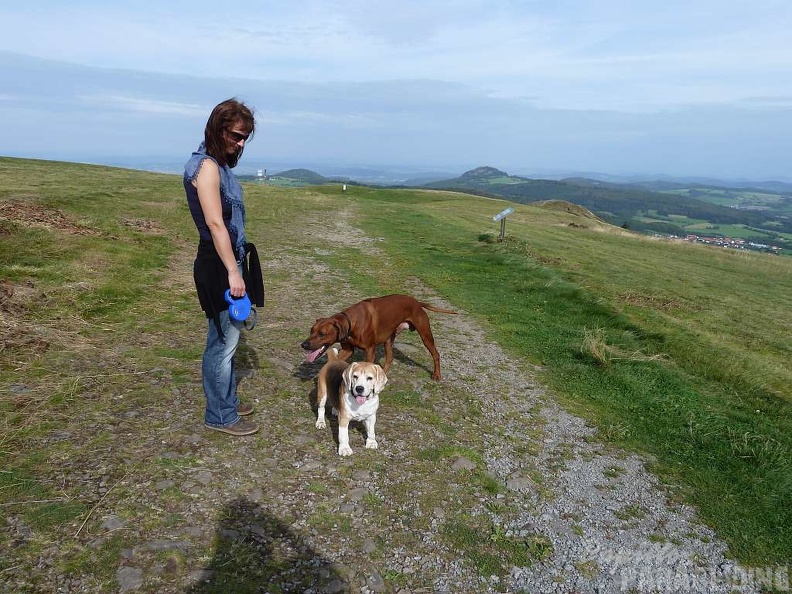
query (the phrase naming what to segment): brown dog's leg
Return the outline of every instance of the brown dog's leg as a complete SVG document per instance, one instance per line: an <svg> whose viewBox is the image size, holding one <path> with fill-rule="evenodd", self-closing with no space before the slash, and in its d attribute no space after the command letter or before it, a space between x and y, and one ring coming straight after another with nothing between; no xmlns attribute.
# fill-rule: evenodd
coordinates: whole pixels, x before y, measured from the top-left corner
<svg viewBox="0 0 792 594"><path fill-rule="evenodd" d="M430 352L432 356L434 363L434 367L432 375L433 380L441 380L440 361L439 353L434 345L433 340L430 333L428 340L422 336L423 341L426 347Z"/></svg>
<svg viewBox="0 0 792 594"><path fill-rule="evenodd" d="M371 347L367 347L365 350L366 354L366 361L370 363L376 363L376 349L377 345L375 345Z"/></svg>
<svg viewBox="0 0 792 594"><path fill-rule="evenodd" d="M428 316L424 315L424 317L417 317L414 322L414 327L419 334L423 343L432 356L434 363L434 368L431 376L433 380L441 380L440 363L440 358L439 353L436 348L433 336L429 322Z"/></svg>
<svg viewBox="0 0 792 594"><path fill-rule="evenodd" d="M385 363L382 370L386 373L390 367L393 359L393 346L395 339L396 333L384 342L385 359Z"/></svg>
<svg viewBox="0 0 792 594"><path fill-rule="evenodd" d="M354 353L355 348L345 343L341 343L341 349L338 354L338 358L345 361Z"/></svg>

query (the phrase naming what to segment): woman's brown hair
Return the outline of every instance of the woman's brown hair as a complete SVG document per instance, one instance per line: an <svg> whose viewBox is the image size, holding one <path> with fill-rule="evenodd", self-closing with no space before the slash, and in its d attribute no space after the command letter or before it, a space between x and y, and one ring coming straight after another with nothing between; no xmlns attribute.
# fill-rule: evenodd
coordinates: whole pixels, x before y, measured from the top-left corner
<svg viewBox="0 0 792 594"><path fill-rule="evenodd" d="M204 137L207 153L218 161L221 165L236 166L243 149L234 157L229 157L226 152L227 143L223 135L238 123L251 138L255 131L255 120L252 110L235 98L231 98L217 105L210 114L205 129Z"/></svg>

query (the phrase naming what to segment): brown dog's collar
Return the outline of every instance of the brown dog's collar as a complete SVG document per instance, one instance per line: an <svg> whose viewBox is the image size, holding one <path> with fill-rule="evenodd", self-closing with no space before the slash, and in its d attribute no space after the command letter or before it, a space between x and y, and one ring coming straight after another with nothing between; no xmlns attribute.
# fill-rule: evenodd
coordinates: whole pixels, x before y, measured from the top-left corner
<svg viewBox="0 0 792 594"><path fill-rule="evenodd" d="M346 320L348 324L348 328L346 333L344 337L342 338L346 339L351 333L352 327L352 323L351 319L348 314L344 311L342 311L341 314Z"/></svg>

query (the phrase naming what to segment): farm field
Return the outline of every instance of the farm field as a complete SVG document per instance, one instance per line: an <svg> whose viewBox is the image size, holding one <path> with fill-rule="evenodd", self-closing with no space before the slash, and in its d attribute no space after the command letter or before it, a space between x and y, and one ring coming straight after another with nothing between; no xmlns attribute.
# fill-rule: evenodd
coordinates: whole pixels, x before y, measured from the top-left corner
<svg viewBox="0 0 792 594"><path fill-rule="evenodd" d="M664 193L694 198L723 206L760 209L765 208L781 208L783 212L792 213L792 207L785 207L785 197L777 194L746 190L696 188L696 189L669 190Z"/></svg>

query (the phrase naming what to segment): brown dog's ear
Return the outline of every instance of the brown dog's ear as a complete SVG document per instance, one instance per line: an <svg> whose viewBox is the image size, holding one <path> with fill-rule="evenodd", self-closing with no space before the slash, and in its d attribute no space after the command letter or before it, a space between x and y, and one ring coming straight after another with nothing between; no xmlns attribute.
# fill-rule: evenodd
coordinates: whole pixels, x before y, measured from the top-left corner
<svg viewBox="0 0 792 594"><path fill-rule="evenodd" d="M336 320L332 320L332 325L335 329L337 333L337 338L338 342L342 341L344 337L343 338L342 330L338 321Z"/></svg>
<svg viewBox="0 0 792 594"><path fill-rule="evenodd" d="M337 341L342 342L348 338L349 334L349 328L346 329L342 328L342 324L337 319L333 319L332 322L333 326L336 328L337 334Z"/></svg>
<svg viewBox="0 0 792 594"><path fill-rule="evenodd" d="M379 394L386 384L388 380L384 371L381 366L375 364L375 385L374 390L376 394Z"/></svg>

